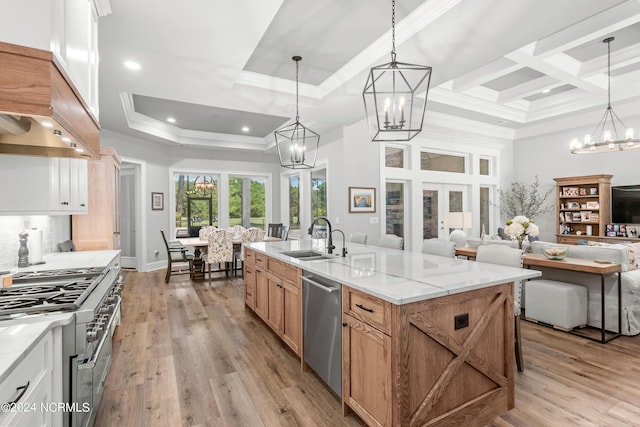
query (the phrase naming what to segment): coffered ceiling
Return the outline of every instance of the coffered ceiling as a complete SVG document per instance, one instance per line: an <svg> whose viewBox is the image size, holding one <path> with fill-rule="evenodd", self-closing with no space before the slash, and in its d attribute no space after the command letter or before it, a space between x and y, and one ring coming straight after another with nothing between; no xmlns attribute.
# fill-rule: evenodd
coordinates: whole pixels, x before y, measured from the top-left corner
<svg viewBox="0 0 640 427"><path fill-rule="evenodd" d="M160 143L216 148L265 151L273 150L273 131L295 117L295 65L290 57L300 56L300 117L304 125L323 135L364 118L361 92L370 66L389 61L391 0L202 0L159 2L148 0L112 0L112 14L100 18L100 120L103 127ZM523 129L587 111L605 110L607 91L607 51L602 39L612 35L612 102L623 119L627 110L637 113L640 102L640 0L396 0L396 48L399 61L433 66L433 74L426 115L436 112L459 116L510 129ZM127 59L139 62L141 69L133 72L122 65Z"/></svg>

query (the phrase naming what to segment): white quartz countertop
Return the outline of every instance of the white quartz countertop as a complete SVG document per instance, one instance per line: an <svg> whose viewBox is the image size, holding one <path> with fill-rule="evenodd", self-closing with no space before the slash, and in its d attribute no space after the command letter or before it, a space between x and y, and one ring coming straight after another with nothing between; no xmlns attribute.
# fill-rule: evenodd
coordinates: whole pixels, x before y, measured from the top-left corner
<svg viewBox="0 0 640 427"><path fill-rule="evenodd" d="M340 257L342 245L340 241L334 241L336 248L331 259L303 260L285 255L281 252L300 250L313 250L326 253L325 241L320 239L307 239L278 242L259 242L247 244L252 249L301 268L308 272L323 276L398 305L482 288L494 285L533 278L542 275L539 271L459 259L428 255L420 253L351 243L347 243L348 253L346 257Z"/></svg>
<svg viewBox="0 0 640 427"><path fill-rule="evenodd" d="M66 325L72 322L75 315L68 312L66 313L56 313L27 316L11 320L7 320L0 322L0 385L41 338L50 330L58 326Z"/></svg>
<svg viewBox="0 0 640 427"><path fill-rule="evenodd" d="M11 272L52 270L68 268L95 267L105 267L116 257L120 255L120 250L101 250L97 251L58 252L45 255L43 259L44 263L40 264L32 265L22 268L12 269Z"/></svg>

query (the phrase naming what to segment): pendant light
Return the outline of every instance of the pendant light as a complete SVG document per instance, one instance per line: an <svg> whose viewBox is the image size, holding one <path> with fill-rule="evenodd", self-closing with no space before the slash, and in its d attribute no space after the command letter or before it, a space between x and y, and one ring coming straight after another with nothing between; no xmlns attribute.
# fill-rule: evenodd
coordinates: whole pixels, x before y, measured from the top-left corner
<svg viewBox="0 0 640 427"><path fill-rule="evenodd" d="M299 62L302 58L299 56L293 56L292 59L296 64L296 117L294 122L279 129L274 132L280 163L282 167L293 169L310 169L315 167L320 135L302 125L299 120L299 109L298 92Z"/></svg>
<svg viewBox="0 0 640 427"><path fill-rule="evenodd" d="M392 39L391 62L371 68L363 93L366 116L372 141L409 141L422 131L432 67L398 62L396 58L395 45L395 0L392 0Z"/></svg>
<svg viewBox="0 0 640 427"><path fill-rule="evenodd" d="M634 129L626 127L622 121L614 111L611 105L611 56L610 44L614 39L614 37L608 37L602 41L607 44L608 54L607 53L608 66L607 70L608 82L608 104L603 116L591 135L585 135L583 142L581 142L576 138L572 139L570 143L570 151L575 154L607 152L612 151L619 151L640 148L640 139L634 137ZM625 129L625 138L618 137L618 129Z"/></svg>

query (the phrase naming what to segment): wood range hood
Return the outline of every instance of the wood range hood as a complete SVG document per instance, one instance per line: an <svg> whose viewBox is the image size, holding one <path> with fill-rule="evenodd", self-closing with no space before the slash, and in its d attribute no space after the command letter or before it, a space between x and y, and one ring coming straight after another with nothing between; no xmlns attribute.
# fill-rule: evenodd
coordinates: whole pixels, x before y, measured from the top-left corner
<svg viewBox="0 0 640 427"><path fill-rule="evenodd" d="M99 158L99 124L80 94L51 52L7 43L0 42L0 153L55 157Z"/></svg>

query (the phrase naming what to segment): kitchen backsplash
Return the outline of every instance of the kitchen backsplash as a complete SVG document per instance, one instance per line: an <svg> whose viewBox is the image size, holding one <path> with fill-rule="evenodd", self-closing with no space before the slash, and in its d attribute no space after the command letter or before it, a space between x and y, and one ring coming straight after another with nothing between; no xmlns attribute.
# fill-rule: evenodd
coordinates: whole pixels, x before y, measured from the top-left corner
<svg viewBox="0 0 640 427"><path fill-rule="evenodd" d="M43 242L42 249L43 255L58 251L57 244L69 238L69 216L0 216L0 270L5 270L13 268L17 266L18 259L19 239L18 235L23 229L28 231L34 228L43 230Z"/></svg>

